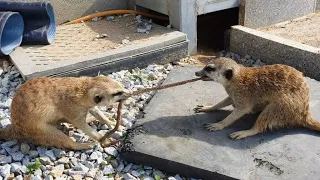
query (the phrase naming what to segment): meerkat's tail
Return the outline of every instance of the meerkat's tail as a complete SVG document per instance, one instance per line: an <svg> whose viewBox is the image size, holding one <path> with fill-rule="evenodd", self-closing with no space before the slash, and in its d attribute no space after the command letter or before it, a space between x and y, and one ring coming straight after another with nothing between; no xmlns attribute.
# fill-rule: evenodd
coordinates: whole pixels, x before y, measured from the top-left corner
<svg viewBox="0 0 320 180"><path fill-rule="evenodd" d="M305 127L313 130L320 131L320 121L318 121L310 117L309 117L307 121L306 122Z"/></svg>

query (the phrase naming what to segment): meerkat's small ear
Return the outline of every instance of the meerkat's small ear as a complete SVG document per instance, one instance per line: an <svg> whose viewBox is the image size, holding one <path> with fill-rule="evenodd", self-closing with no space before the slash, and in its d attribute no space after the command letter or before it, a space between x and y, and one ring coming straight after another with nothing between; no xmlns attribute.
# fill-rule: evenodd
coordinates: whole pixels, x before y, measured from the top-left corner
<svg viewBox="0 0 320 180"><path fill-rule="evenodd" d="M93 101L97 104L101 102L103 98L102 96L96 95L95 95L93 100L95 100Z"/></svg>
<svg viewBox="0 0 320 180"><path fill-rule="evenodd" d="M226 79L231 80L231 79L233 76L233 70L231 69L229 69L225 71L224 74L224 75Z"/></svg>

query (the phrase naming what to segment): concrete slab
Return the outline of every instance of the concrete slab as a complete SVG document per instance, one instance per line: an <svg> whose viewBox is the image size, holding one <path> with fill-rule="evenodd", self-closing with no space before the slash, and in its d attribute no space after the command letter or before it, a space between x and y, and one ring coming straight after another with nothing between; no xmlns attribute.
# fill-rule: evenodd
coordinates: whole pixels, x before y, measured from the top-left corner
<svg viewBox="0 0 320 180"><path fill-rule="evenodd" d="M277 63L282 64L286 64L294 67L303 72L307 76L315 79L320 81L320 48L318 48L303 44L298 42L274 35L238 25L231 28L230 43L230 51L244 56L247 54L251 55L255 59L259 59L268 64L273 64Z"/></svg>
<svg viewBox="0 0 320 180"><path fill-rule="evenodd" d="M318 179L320 172L319 166L320 162L320 143L315 143L320 140L320 133L306 129L283 129L273 132L268 132L241 140L231 140L227 135L236 131L250 128L254 124L255 116L245 116L230 127L221 131L211 132L204 130L203 125L205 123L220 121L230 113L230 107L223 110L205 114L194 114L193 109L197 104L214 104L225 98L226 94L222 86L213 82L199 82L192 83L164 90L158 91L145 110L145 117L137 121L136 127L129 132L122 148L122 155L126 160L150 165L170 173L179 173L184 176L206 179L227 179L231 178L244 179ZM307 79L311 90L311 99L310 103L313 117L320 120L320 83L314 80ZM199 67L184 67L173 70L164 83L175 82L192 78Z"/></svg>
<svg viewBox="0 0 320 180"><path fill-rule="evenodd" d="M115 21L110 22L105 20L101 20L97 22L88 22L57 27L57 36L53 44L45 46L23 46L16 49L10 56L13 62L26 80L43 76L58 76L67 72L81 71L84 69L96 68L98 66L104 66L129 60L135 57L142 57L147 54L153 54L158 56L150 58L159 60L163 55L158 52L164 52L173 47L184 47L183 44L188 43L186 34L156 24L152 24L152 30L148 33L136 33L137 23L134 15L130 15L125 17L116 17ZM171 58L171 60L178 60L188 54L183 52L175 59ZM99 37L103 34L107 34L107 37ZM175 49L173 48L171 52L173 53ZM179 54L179 50L174 54ZM160 60L166 62L166 59ZM122 41L126 39L128 42ZM154 63L150 61L148 63Z"/></svg>
<svg viewBox="0 0 320 180"><path fill-rule="evenodd" d="M270 25L284 21L300 17L314 12L315 6L315 1L313 0L255 0L240 0L240 12L239 16L241 25L248 27L253 28L261 27Z"/></svg>

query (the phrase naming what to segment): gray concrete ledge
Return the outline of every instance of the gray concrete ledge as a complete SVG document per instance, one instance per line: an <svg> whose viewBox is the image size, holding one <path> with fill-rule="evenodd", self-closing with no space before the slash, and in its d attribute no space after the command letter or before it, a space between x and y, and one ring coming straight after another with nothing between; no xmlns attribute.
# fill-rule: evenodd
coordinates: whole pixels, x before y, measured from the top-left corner
<svg viewBox="0 0 320 180"><path fill-rule="evenodd" d="M320 81L320 49L297 42L273 35L238 25L231 28L230 41L230 51L239 54L243 56L247 54L251 55L255 59L259 59L268 64L286 64L296 68L301 71L307 76L315 79Z"/></svg>
<svg viewBox="0 0 320 180"><path fill-rule="evenodd" d="M162 35L161 39L151 39L144 42L140 44L135 44L123 47L123 48L109 50L105 52L100 53L93 55L86 56L59 62L45 66L38 67L32 63L32 59L28 55L21 47L16 48L10 55L11 60L19 70L22 76L26 80L31 79L36 77L49 76L59 76L63 74L78 74L83 71L87 71L91 69L96 69L96 67L105 67L101 69L106 69L106 64L110 65L113 64L123 64L123 62L127 62L124 64L130 64L132 58L137 57L143 57L144 55L148 55L153 54L154 57L147 56L151 59L156 59L162 56L165 56L164 51L169 52L168 48L177 47L181 47L181 44L188 44L185 34L177 31L172 32L168 33ZM182 54L177 56L176 58L171 57L171 60L178 60L183 57L187 56L187 53L181 51ZM165 58L162 58L163 59L156 62L166 62ZM153 63L145 59L142 61L147 61L147 63ZM171 55L174 51L170 51Z"/></svg>

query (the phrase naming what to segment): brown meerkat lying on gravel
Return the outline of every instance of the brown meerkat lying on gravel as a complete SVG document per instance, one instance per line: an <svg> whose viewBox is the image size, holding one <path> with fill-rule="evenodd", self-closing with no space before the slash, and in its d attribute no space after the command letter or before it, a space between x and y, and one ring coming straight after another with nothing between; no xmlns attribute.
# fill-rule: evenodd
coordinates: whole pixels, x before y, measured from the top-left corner
<svg viewBox="0 0 320 180"><path fill-rule="evenodd" d="M206 106L198 105L195 109L196 112L206 112L220 109L229 105L233 105L234 109L232 113L223 120L217 123L206 124L205 127L211 131L221 130L229 126L245 114L251 113L262 112L251 129L232 133L230 136L233 139L241 139L261 133L270 128L270 130L285 127L304 127L320 131L320 122L312 119L309 107L309 88L301 72L289 66L277 64L273 65L268 65L260 67L245 67L228 58L218 58L206 66L201 70L195 73L195 76L206 77L223 85L229 97L228 97L214 106Z"/></svg>
<svg viewBox="0 0 320 180"><path fill-rule="evenodd" d="M74 77L52 78L42 77L44 78L36 78L28 81L19 88L13 98L11 106L11 124L8 128L0 129L0 139L10 140L13 139L25 141L29 141L35 144L45 146L51 146L59 148L64 148L76 150L80 150L92 148L95 143L79 143L75 142L69 137L61 131L57 129L57 125L64 122L67 122L80 129L86 134L96 141L99 141L103 136L89 126L86 118L88 111L102 123L109 124L108 118L104 116L97 106L107 106L109 110L113 104L121 100L125 100L130 96L131 92L122 87L120 83L104 76L98 76L96 77ZM103 144L109 144L110 140L106 139Z"/></svg>

